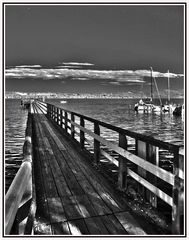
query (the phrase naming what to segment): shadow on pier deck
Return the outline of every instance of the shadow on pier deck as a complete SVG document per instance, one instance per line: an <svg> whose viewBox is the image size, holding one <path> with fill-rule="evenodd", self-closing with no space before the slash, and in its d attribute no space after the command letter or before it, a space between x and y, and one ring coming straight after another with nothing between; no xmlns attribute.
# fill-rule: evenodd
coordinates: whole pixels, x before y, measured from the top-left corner
<svg viewBox="0 0 189 240"><path fill-rule="evenodd" d="M37 206L35 229L35 234L57 234L64 235L71 234L76 235L80 234L99 235L119 234L123 235L132 234L143 235L147 233L143 230L134 218L129 212L126 202L115 194L104 178L97 173L94 169L86 160L84 156L75 149L72 143L61 134L57 130L43 114L34 114L34 137L34 166ZM151 233L152 235L152 229L149 228Z"/></svg>

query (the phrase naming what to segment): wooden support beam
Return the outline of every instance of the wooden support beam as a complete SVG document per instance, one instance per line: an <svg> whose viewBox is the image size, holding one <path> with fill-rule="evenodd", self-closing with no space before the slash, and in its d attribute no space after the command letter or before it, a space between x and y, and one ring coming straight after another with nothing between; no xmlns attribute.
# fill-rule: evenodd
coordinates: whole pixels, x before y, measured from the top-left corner
<svg viewBox="0 0 189 240"><path fill-rule="evenodd" d="M159 151L158 147L156 147L150 144L147 144L147 161L157 166L159 166ZM157 206L157 196L153 193L151 191L147 191L147 199L151 204L152 206L156 208ZM147 177L146 179L155 186L157 186L157 177L152 174L148 172L147 173Z"/></svg>
<svg viewBox="0 0 189 240"><path fill-rule="evenodd" d="M146 150L147 150L146 146L146 142L145 142L138 140L137 143L137 155L142 158L146 160L147 154ZM146 188L139 183L138 185L138 189L139 193L143 196L144 199L146 199ZM141 177L146 178L146 171L143 167L142 169L138 164L138 173Z"/></svg>
<svg viewBox="0 0 189 240"><path fill-rule="evenodd" d="M127 187L127 162L128 162L126 158L125 158L120 155L119 154L119 158L118 161L119 159L118 175L118 185L121 190L126 189ZM125 135L119 134L119 146L126 150L127 150L127 139Z"/></svg>
<svg viewBox="0 0 189 240"><path fill-rule="evenodd" d="M100 142L96 139L94 137L94 160L95 164L97 164L98 166L100 159ZM94 133L99 136L100 136L100 128L98 123L94 123Z"/></svg>
<svg viewBox="0 0 189 240"><path fill-rule="evenodd" d="M73 122L75 122L75 117L73 113L71 113L71 137L74 139L75 137L75 127L72 123Z"/></svg>
<svg viewBox="0 0 189 240"><path fill-rule="evenodd" d="M174 169L173 169L175 177L174 179L173 194L173 199L172 218L172 233L175 234L183 234L184 232L184 180L179 177L182 175L180 172L184 171L184 155L179 155L179 153L180 152L176 151L174 153Z"/></svg>
<svg viewBox="0 0 189 240"><path fill-rule="evenodd" d="M84 147L85 139L85 135L84 130L83 132L80 128L80 143L82 150ZM82 116L80 119L80 127L81 125L84 129L85 125L84 119Z"/></svg>
<svg viewBox="0 0 189 240"><path fill-rule="evenodd" d="M68 114L65 110L64 115L64 122L65 120L64 124L64 128L67 133L68 130L68 126L67 128L68 124Z"/></svg>

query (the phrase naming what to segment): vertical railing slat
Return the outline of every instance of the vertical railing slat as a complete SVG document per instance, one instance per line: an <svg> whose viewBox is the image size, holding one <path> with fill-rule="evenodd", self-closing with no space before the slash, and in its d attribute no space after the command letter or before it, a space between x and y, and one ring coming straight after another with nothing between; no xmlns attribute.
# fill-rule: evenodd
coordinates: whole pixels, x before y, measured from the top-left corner
<svg viewBox="0 0 189 240"><path fill-rule="evenodd" d="M146 160L151 163L157 166L159 166L159 151L158 147L156 147L151 144L147 143L147 153ZM157 196L151 192L147 190L147 199L151 204L153 207L157 207ZM147 177L146 175L147 180L155 186L157 186L157 177L152 174L148 172L147 173Z"/></svg>
<svg viewBox="0 0 189 240"><path fill-rule="evenodd" d="M68 129L67 127L68 125L68 120L67 122L68 118L68 114L65 110L64 115L64 128L66 133Z"/></svg>
<svg viewBox="0 0 189 240"><path fill-rule="evenodd" d="M75 134L75 128L73 124L71 122L71 136L74 140ZM75 122L75 117L73 113L71 113L71 121L74 122Z"/></svg>
<svg viewBox="0 0 189 240"><path fill-rule="evenodd" d="M81 129L80 132L80 143L82 150L84 148L85 138L85 134ZM85 125L84 118L82 117L80 117L80 126L85 127Z"/></svg>
<svg viewBox="0 0 189 240"><path fill-rule="evenodd" d="M94 139L94 163L98 165L100 160L100 142L98 140ZM96 121L94 124L94 133L100 136L100 128L98 123Z"/></svg>
<svg viewBox="0 0 189 240"><path fill-rule="evenodd" d="M118 173L118 187L122 190L127 188L127 161L128 163L127 159L119 155L119 159L117 160L119 160ZM119 146L126 150L127 148L127 139L125 135L119 134Z"/></svg>
<svg viewBox="0 0 189 240"><path fill-rule="evenodd" d="M173 171L175 176L175 180L173 188L173 199L172 218L172 233L177 234L183 234L184 228L184 184L184 180L180 178L179 173L179 171L183 171L184 169L184 156L180 155L179 157L179 149L176 149L174 153L174 166Z"/></svg>

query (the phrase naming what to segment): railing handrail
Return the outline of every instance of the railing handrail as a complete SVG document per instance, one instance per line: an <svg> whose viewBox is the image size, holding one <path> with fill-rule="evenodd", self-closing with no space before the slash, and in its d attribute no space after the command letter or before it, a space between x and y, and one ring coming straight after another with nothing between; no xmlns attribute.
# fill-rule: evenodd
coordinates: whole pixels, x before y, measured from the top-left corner
<svg viewBox="0 0 189 240"><path fill-rule="evenodd" d="M171 143L165 142L161 140L154 138L155 137L145 135L138 133L125 129L118 127L90 117L86 116L76 112L65 109L63 107L59 107L50 103L43 102L39 100L36 100L36 101L41 103L45 106L46 103L46 106L52 106L56 108L60 109L70 114L74 114L75 116L82 117L86 120L90 121L91 122L96 123L103 127L105 127L109 129L119 133L124 134L132 138L133 138L144 141L148 143L154 143L152 144L158 147L162 147L167 150L173 151L178 150L182 147Z"/></svg>
<svg viewBox="0 0 189 240"><path fill-rule="evenodd" d="M29 182L31 175L31 162L28 162L26 161L22 163L19 170L16 175L5 197L5 234L10 234L11 229L19 207L21 201L26 189L27 189L27 185Z"/></svg>

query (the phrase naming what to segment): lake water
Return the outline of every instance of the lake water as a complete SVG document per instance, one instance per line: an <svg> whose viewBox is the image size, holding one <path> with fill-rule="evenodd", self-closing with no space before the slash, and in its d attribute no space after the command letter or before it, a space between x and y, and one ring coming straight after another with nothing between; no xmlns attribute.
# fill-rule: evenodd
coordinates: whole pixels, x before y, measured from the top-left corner
<svg viewBox="0 0 189 240"><path fill-rule="evenodd" d="M47 100L51 103L66 109L80 113L116 126L136 132L152 136L163 141L170 142L178 145L183 147L184 141L184 123L181 118L168 113L163 114L157 113L151 114L137 113L133 110L135 103L139 100L127 99L68 99L66 103L62 104L60 103L61 99ZM175 104L183 104L183 99L176 99L172 100Z"/></svg>
<svg viewBox="0 0 189 240"><path fill-rule="evenodd" d="M25 133L27 117L27 111L24 110L20 108L20 100L7 99L5 102L5 161L6 165L5 169L6 187L6 192L15 175L18 170L23 158L22 152L22 148L24 143L25 137Z"/></svg>
<svg viewBox="0 0 189 240"><path fill-rule="evenodd" d="M180 146L184 146L184 123L180 117L176 117L167 113L165 114L152 114L134 113L134 104L138 101L131 99L67 99L66 104L61 104L59 99L47 99L47 101L69 110L77 112L122 128L137 132L146 134L162 140L162 141L171 142ZM5 166L6 190L7 190L21 163L23 157L22 152L25 136L25 132L27 117L27 111L20 108L20 100L6 99L5 106ZM184 100L175 98L174 103L182 104Z"/></svg>

